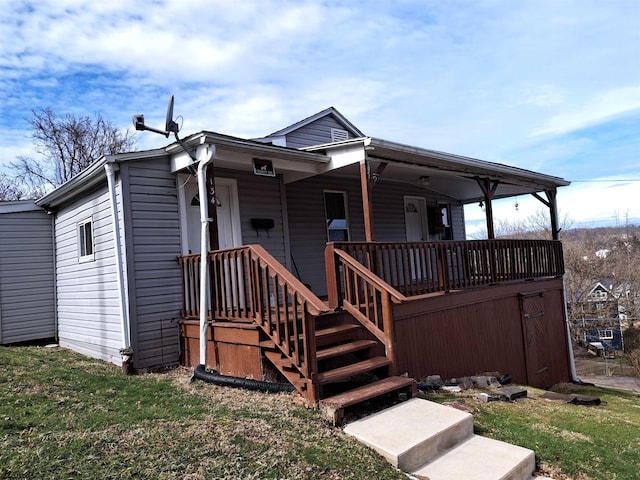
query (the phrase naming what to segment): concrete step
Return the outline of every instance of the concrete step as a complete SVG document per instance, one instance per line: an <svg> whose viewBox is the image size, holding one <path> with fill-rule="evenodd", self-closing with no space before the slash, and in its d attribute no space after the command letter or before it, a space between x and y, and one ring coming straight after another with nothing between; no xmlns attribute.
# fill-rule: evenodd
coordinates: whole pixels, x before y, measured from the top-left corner
<svg viewBox="0 0 640 480"><path fill-rule="evenodd" d="M375 450L393 465L419 479L432 480L531 480L535 469L535 453L530 450L473 434L473 418L471 414L419 398L415 398L347 425L343 430Z"/></svg>
<svg viewBox="0 0 640 480"><path fill-rule="evenodd" d="M422 399L415 398L349 424L344 428L345 432L372 448L384 457L393 465L406 472L410 472L439 456L440 454L473 435L473 418L471 414Z"/></svg>
<svg viewBox="0 0 640 480"><path fill-rule="evenodd" d="M477 435L473 436L429 463L411 472L415 478L429 480L449 480L454 478L458 480L531 480L535 467L535 455L533 451L524 448Z"/></svg>

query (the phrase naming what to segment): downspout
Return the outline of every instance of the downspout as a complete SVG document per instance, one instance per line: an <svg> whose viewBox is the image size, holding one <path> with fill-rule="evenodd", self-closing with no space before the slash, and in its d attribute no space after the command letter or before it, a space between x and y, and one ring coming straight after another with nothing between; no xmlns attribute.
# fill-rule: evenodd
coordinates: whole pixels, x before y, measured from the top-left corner
<svg viewBox="0 0 640 480"><path fill-rule="evenodd" d="M54 298L53 301L54 328L55 334L55 342L59 344L59 333L58 326L59 322L58 315L58 302L57 300L58 296L57 285L56 262L57 264L56 255L57 255L56 238L55 214L51 211L46 211L51 219L52 259L53 283Z"/></svg>
<svg viewBox="0 0 640 480"><path fill-rule="evenodd" d="M564 274L562 279L563 283L563 289L564 311L568 345L570 367L571 371L572 378L572 382L576 383L580 381L577 375L575 360L573 352L573 347L571 333L570 322L568 312L566 293L566 282Z"/></svg>
<svg viewBox="0 0 640 480"><path fill-rule="evenodd" d="M209 294L209 279L208 258L209 236L209 225L212 220L208 214L208 209L206 179L206 168L208 164L212 162L215 154L215 146L206 144L199 147L197 153L197 157L199 161L197 172L197 176L200 205L201 235L200 290L200 335L199 341L200 365L204 368L206 367L207 351L207 341Z"/></svg>
<svg viewBox="0 0 640 480"><path fill-rule="evenodd" d="M122 253L117 202L115 178L115 172L113 167L113 163L108 160L105 165L105 169L112 213L112 226L113 230L116 265L118 296L121 325L122 341L122 347L119 352L122 358L122 372L126 375L132 373L132 362L133 350L131 346L130 335L130 321L127 303L127 298L124 283L124 274L122 266Z"/></svg>

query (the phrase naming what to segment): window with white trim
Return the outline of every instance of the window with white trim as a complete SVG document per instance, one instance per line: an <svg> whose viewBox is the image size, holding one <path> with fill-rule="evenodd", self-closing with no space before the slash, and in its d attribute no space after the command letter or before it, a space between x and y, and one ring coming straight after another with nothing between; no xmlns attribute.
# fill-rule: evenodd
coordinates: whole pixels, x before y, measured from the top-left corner
<svg viewBox="0 0 640 480"><path fill-rule="evenodd" d="M609 329L599 329L598 331L598 335L600 340L612 340L614 335L613 334L613 330Z"/></svg>
<svg viewBox="0 0 640 480"><path fill-rule="evenodd" d="M78 223L78 248L79 262L94 261L94 246L93 235L92 218L88 218Z"/></svg>
<svg viewBox="0 0 640 480"><path fill-rule="evenodd" d="M325 211L328 241L349 241L350 236L349 229L349 222L347 212L347 203L346 192L338 191L327 191L324 192Z"/></svg>

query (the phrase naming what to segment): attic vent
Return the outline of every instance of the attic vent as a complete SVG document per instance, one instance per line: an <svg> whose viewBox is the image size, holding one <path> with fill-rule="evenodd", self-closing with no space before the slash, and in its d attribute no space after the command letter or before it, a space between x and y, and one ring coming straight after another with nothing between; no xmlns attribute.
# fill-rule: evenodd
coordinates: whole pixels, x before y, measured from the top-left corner
<svg viewBox="0 0 640 480"><path fill-rule="evenodd" d="M346 130L331 128L331 141L333 142L337 142L341 141L348 140L349 136L348 132Z"/></svg>

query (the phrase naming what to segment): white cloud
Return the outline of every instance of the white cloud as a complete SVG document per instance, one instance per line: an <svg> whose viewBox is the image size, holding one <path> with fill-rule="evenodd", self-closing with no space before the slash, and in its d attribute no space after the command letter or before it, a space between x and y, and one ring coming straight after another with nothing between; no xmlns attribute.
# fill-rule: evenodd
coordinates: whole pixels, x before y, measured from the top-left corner
<svg viewBox="0 0 640 480"><path fill-rule="evenodd" d="M640 83L636 85L623 87L603 92L592 98L587 99L585 103L572 109L556 114L549 118L542 128L533 132L531 136L558 135L577 130L606 121L617 116L636 110L640 110Z"/></svg>

